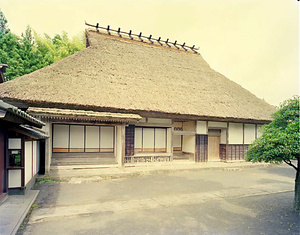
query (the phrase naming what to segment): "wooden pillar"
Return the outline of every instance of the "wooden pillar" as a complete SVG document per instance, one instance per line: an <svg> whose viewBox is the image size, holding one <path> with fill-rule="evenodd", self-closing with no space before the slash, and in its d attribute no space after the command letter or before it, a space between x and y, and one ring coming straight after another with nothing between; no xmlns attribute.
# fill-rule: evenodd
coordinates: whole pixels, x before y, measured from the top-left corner
<svg viewBox="0 0 300 235"><path fill-rule="evenodd" d="M118 166L122 168L123 166L124 168L125 152L125 124L120 125L116 126L116 154Z"/></svg>

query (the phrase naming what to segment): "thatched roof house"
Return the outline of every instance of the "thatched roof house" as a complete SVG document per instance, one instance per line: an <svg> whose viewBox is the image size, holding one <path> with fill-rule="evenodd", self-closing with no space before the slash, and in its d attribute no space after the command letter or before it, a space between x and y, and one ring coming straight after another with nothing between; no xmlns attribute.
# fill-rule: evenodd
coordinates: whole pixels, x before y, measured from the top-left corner
<svg viewBox="0 0 300 235"><path fill-rule="evenodd" d="M163 161L171 161L176 158L197 161L239 160L244 158L249 144L260 135L259 129L261 125L271 121L270 115L274 112L275 108L232 81L212 69L194 48L144 37L112 31L99 32L97 27L97 31L86 30L86 49L42 69L7 82L0 84L0 98L21 108L27 109L29 113L42 119L46 124L45 130L51 136L46 142L46 169L50 169L50 164L59 165L74 160L77 164L84 155L83 161L92 163L98 160L107 163L118 162L119 166L125 163Z"/></svg>
<svg viewBox="0 0 300 235"><path fill-rule="evenodd" d="M184 50L148 42L139 42L139 40L100 33L90 30L87 33L88 48L61 60L49 66L0 85L0 98L6 101L14 103L20 107L37 106L42 107L71 108L100 111L133 112L137 113L156 112L163 114L172 114L187 115L195 117L207 118L269 121L274 108L245 89L212 69L199 53Z"/></svg>

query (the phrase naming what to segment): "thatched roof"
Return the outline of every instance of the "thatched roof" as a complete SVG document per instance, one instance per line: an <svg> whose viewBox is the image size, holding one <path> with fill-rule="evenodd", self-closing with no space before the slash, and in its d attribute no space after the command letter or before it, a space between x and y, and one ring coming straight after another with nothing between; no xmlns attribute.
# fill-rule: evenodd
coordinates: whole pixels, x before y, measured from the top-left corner
<svg viewBox="0 0 300 235"><path fill-rule="evenodd" d="M203 118L244 119L258 121L265 121L270 120L270 114L275 111L274 107L265 102L237 84L210 68L210 67L200 54L184 50L137 41L103 33L99 33L89 30L87 34L89 47L82 51L61 60L49 66L0 85L0 98L10 102L17 102L30 106L49 107L103 111L143 113L147 112L165 114L182 115Z"/></svg>
<svg viewBox="0 0 300 235"><path fill-rule="evenodd" d="M100 112L81 110L60 109L54 108L46 108L32 107L27 108L27 112L35 116L60 120L87 120L95 122L95 121L108 122L136 122L142 119L142 117L136 114L116 113L104 112Z"/></svg>

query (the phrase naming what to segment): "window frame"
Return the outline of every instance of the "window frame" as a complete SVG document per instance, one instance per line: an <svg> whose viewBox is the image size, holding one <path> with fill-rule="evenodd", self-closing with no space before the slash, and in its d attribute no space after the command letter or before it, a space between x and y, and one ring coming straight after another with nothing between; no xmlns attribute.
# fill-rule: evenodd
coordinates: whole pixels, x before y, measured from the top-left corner
<svg viewBox="0 0 300 235"><path fill-rule="evenodd" d="M115 154L115 133L116 129L115 126L111 125L95 125L79 124L75 124L57 123L53 123L52 126L52 153L78 153L108 153ZM68 147L66 148L55 148L53 144L54 142L54 126L58 126L59 125L67 125L68 127ZM70 145L71 135L71 130L70 132L71 126L83 126L83 142L84 140L83 147L83 151L69 151L72 149ZM92 149L86 147L86 138L87 140L86 133L86 127L88 126L94 126L99 128L99 151L85 151L88 149ZM112 146L112 151L103 151L103 149L109 149L107 148L101 148L101 127L109 127L113 128L113 135L112 137L113 141ZM96 149L98 148L93 148Z"/></svg>
<svg viewBox="0 0 300 235"><path fill-rule="evenodd" d="M142 130L141 139L141 148L136 148L136 143L134 139L134 152L135 154L140 153L167 153L168 136L167 127L151 127L137 126L139 127L135 127L135 132L137 128ZM154 130L154 134L153 139L154 137L154 142L153 151L145 151L144 144L144 129L152 129ZM156 137L155 139L156 133L156 129L163 129L165 132L165 150L161 151L157 151L157 149L163 149L161 148L156 148ZM139 151L135 149L140 149Z"/></svg>

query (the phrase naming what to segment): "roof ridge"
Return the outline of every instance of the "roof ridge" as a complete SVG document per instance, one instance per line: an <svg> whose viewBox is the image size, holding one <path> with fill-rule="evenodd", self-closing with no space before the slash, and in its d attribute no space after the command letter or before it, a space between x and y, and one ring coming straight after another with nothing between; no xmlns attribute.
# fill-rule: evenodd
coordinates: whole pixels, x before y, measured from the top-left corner
<svg viewBox="0 0 300 235"><path fill-rule="evenodd" d="M119 38L127 40L125 41L130 41L139 42L147 44L156 46L160 46L171 49L176 49L181 51L192 52L193 52L197 54L200 54L196 51L199 50L199 47L195 47L195 45L191 46L186 45L186 43L181 44L177 43L176 39L175 42L170 42L168 37L167 40L162 40L160 36L158 39L154 38L153 38L151 34L149 37L143 36L141 31L139 34L133 34L131 29L129 32L121 31L120 27L119 26L118 30L112 29L111 29L109 25L108 24L107 28L99 26L99 22L95 25L85 23L87 26L96 28L96 30L88 30L94 32L95 32L106 35L112 36L116 38L118 37Z"/></svg>

